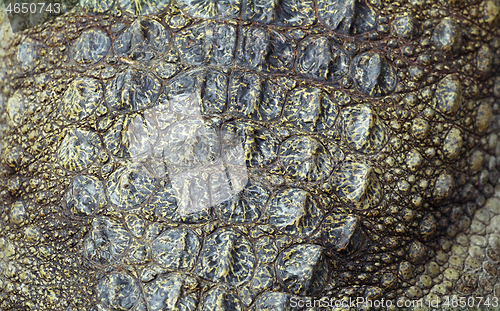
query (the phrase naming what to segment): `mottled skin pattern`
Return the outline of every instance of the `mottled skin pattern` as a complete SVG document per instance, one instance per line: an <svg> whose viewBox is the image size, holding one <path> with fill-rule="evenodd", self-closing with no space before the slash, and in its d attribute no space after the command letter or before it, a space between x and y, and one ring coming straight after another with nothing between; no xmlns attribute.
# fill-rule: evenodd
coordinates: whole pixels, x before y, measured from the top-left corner
<svg viewBox="0 0 500 311"><path fill-rule="evenodd" d="M84 1L70 13L13 36L3 15L0 48L0 310L290 310L290 297L358 297L394 299L445 300L452 295L494 297L499 295L500 239L500 68L500 2L496 0L402 1L237 1L180 0L174 1Z"/></svg>

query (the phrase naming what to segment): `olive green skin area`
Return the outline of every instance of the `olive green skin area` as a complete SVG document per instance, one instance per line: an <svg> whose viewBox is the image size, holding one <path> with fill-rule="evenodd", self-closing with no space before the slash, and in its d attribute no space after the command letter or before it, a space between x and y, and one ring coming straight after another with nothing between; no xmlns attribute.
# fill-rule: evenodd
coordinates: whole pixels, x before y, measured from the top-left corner
<svg viewBox="0 0 500 311"><path fill-rule="evenodd" d="M394 4L378 1L268 1L262 5L253 0L199 1L82 1L79 9L10 38L5 30L0 34L8 38L0 47L0 254L0 309L5 310L259 310L289 310L291 297L365 297L371 299L445 299L451 295L495 296L500 257L499 200L495 195L498 180L500 89L500 2L493 0L473 2L442 1L431 4L416 0Z"/></svg>

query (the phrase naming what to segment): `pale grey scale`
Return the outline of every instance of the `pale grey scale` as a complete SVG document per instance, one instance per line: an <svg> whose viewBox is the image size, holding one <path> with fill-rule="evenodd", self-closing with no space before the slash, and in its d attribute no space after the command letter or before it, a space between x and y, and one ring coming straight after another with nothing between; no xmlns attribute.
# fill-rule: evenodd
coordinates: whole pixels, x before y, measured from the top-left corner
<svg viewBox="0 0 500 311"><path fill-rule="evenodd" d="M30 71L35 67L38 54L37 51L37 43L32 40L26 37L25 39L19 46L17 54L17 59L19 68L22 73L26 73Z"/></svg>
<svg viewBox="0 0 500 311"><path fill-rule="evenodd" d="M73 179L72 183L65 196L65 200L66 208L73 214L77 216L89 216L106 205L107 201L104 195L103 183L96 178L91 176L78 176Z"/></svg>
<svg viewBox="0 0 500 311"><path fill-rule="evenodd" d="M333 126L339 111L338 107L331 99L327 93L317 88L295 88L288 96L288 100L283 113L284 120L287 124L290 123L302 129L312 132L316 132L331 128Z"/></svg>
<svg viewBox="0 0 500 311"><path fill-rule="evenodd" d="M194 310L196 306L196 303L193 298L188 296L183 287L185 284L185 276L178 273L172 273L167 275L163 275L148 283L144 288L144 296L147 303L147 310L151 310L158 311L165 310L165 308L174 309L178 308L182 310Z"/></svg>
<svg viewBox="0 0 500 311"><path fill-rule="evenodd" d="M151 155L159 137L158 126L154 121L149 118L145 118L139 114L134 115L121 115L109 121L113 123L112 124L103 135L104 140L104 144L111 154L121 158L130 158L135 159L150 155Z"/></svg>
<svg viewBox="0 0 500 311"><path fill-rule="evenodd" d="M392 93L396 86L397 82L397 78L395 70L390 63L384 56L374 52L366 52L355 57L351 65L351 73L353 80L358 88L364 93L371 96L376 97L384 96Z"/></svg>
<svg viewBox="0 0 500 311"><path fill-rule="evenodd" d="M116 273L109 274L102 278L97 286L97 295L104 307L114 310L130 310L139 302L141 291L138 281L128 274L120 272L114 272Z"/></svg>
<svg viewBox="0 0 500 311"><path fill-rule="evenodd" d="M61 143L58 155L59 160L64 168L70 171L80 171L87 168L89 166L96 160L98 154L102 147L101 141L99 137L95 132L83 130L78 128L75 128L68 132Z"/></svg>
<svg viewBox="0 0 500 311"><path fill-rule="evenodd" d="M211 69L206 70L200 69L193 69L179 75L167 82L164 92L170 103L171 111L186 116L198 116L222 114L226 108L228 81L228 77L220 71Z"/></svg>
<svg viewBox="0 0 500 311"><path fill-rule="evenodd" d="M79 38L75 41L71 49L73 59L74 59L77 64L84 66L94 65L96 63L100 61L106 56L108 52L111 47L111 40L109 36L103 31L97 28L94 28L84 31Z"/></svg>
<svg viewBox="0 0 500 311"><path fill-rule="evenodd" d="M202 306L201 310L205 311L214 310L229 311L231 310L240 311L244 310L241 301L238 297L237 292L233 289L227 286L222 286L218 287L215 287L209 290L203 297L201 301Z"/></svg>
<svg viewBox="0 0 500 311"><path fill-rule="evenodd" d="M301 244L289 248L282 252L278 258L276 269L277 276L283 288L289 293L297 295L311 294L321 290L328 280L329 270L329 266L326 259L323 254L322 246L309 244Z"/></svg>
<svg viewBox="0 0 500 311"><path fill-rule="evenodd" d="M158 54L167 53L171 35L170 31L157 21L149 18L144 18L142 19L138 19L127 29L119 35L113 42L113 49L117 56L130 58L132 60L151 60Z"/></svg>
<svg viewBox="0 0 500 311"><path fill-rule="evenodd" d="M143 70L128 69L119 73L112 79L106 85L105 99L107 104L111 109L128 112L145 109L154 105L160 93L161 86L161 82L159 78L151 72Z"/></svg>
<svg viewBox="0 0 500 311"><path fill-rule="evenodd" d="M129 162L117 169L107 180L106 185L110 201L118 208L124 210L132 209L140 207L144 203L154 190L156 185L156 179L155 177L146 166L138 163Z"/></svg>
<svg viewBox="0 0 500 311"><path fill-rule="evenodd" d="M131 0L115 0L117 5L124 10L132 14L139 15L149 15L158 14L167 9L170 4L171 0L157 0L147 1L141 0L137 1Z"/></svg>
<svg viewBox="0 0 500 311"><path fill-rule="evenodd" d="M249 181L244 189L232 196L232 198L214 206L214 209L219 216L220 219L235 223L249 223L254 222L260 218L261 214L261 209L265 206L269 196L269 191L260 185L255 185L250 182Z"/></svg>
<svg viewBox="0 0 500 311"><path fill-rule="evenodd" d="M79 121L88 117L102 104L103 92L102 84L98 80L89 78L78 78L73 80L64 94L63 100L60 108L63 115L71 121Z"/></svg>
<svg viewBox="0 0 500 311"><path fill-rule="evenodd" d="M274 310L281 311L285 311L290 309L290 301L291 295L281 292L276 292L265 292L258 296L258 297L250 310L255 311Z"/></svg>
<svg viewBox="0 0 500 311"><path fill-rule="evenodd" d="M247 167L265 167L275 160L277 156L278 144L278 140L270 131L265 128L250 122L240 121L235 121L223 125L221 133L223 141L232 142L243 149L244 157ZM228 149L234 149L231 144L228 144L223 152L227 155L227 160L230 162L240 162L240 157L236 157Z"/></svg>
<svg viewBox="0 0 500 311"><path fill-rule="evenodd" d="M183 223L203 223L212 219L212 214L211 209L207 208L191 213L182 213L182 209L179 208L178 201L176 197L176 191L172 188L171 183L154 192L149 202L146 206L146 210L151 210L151 216L168 219L174 222Z"/></svg>
<svg viewBox="0 0 500 311"><path fill-rule="evenodd" d="M236 230L227 228L220 228L206 238L204 244L197 262L195 273L202 278L215 282L227 283L234 286L244 283L250 279L255 268L256 260L253 248L248 238Z"/></svg>
<svg viewBox="0 0 500 311"><path fill-rule="evenodd" d="M113 264L123 256L127 250L131 242L131 238L124 224L120 221L115 220L105 216L97 216L92 222L92 228L84 242L84 253L87 259L95 263L102 264Z"/></svg>
<svg viewBox="0 0 500 311"><path fill-rule="evenodd" d="M94 13L103 13L107 11L115 4L115 0L106 0L102 1L94 0L80 0L79 5L80 6L86 11Z"/></svg>
<svg viewBox="0 0 500 311"><path fill-rule="evenodd" d="M223 23L219 24L209 20L187 28L178 33L175 37L174 42L174 46L179 52L181 59L185 62L191 65L206 65L229 66L233 64L234 60L234 54L236 43L236 27Z"/></svg>
<svg viewBox="0 0 500 311"><path fill-rule="evenodd" d="M190 269L194 267L195 261L201 246L200 238L192 231L188 229L171 229L164 232L156 238L152 245L153 255L160 265L170 270L177 270Z"/></svg>
<svg viewBox="0 0 500 311"><path fill-rule="evenodd" d="M296 137L291 137L282 143L279 150L279 159L278 159L284 170L292 179L298 180L302 180L310 182L316 182L327 179L330 174L335 163L340 158L336 155L334 159L322 142L310 136L294 136Z"/></svg>
<svg viewBox="0 0 500 311"><path fill-rule="evenodd" d="M275 17L275 8L279 1L273 0L269 1L255 0L250 0L246 1L243 1L243 5L242 12L243 19L249 20L254 22L258 22L266 24L270 23Z"/></svg>
<svg viewBox="0 0 500 311"><path fill-rule="evenodd" d="M287 40L286 36L279 32L255 27L241 27L239 30L239 35L236 54L236 65L258 71L274 73L287 73L292 69L295 58L295 45Z"/></svg>
<svg viewBox="0 0 500 311"><path fill-rule="evenodd" d="M299 189L290 188L279 192L276 194L269 205L267 212L267 217L269 217L269 223L277 228L281 231L289 235L302 238L306 238L314 231L315 231L323 216L323 214L318 204L309 192Z"/></svg>
<svg viewBox="0 0 500 311"><path fill-rule="evenodd" d="M341 0L322 0L317 3L318 16L321 22L325 24L329 28L343 34L359 34L370 30L376 26L377 22L377 16L376 12L368 1L360 0L361 1Z"/></svg>

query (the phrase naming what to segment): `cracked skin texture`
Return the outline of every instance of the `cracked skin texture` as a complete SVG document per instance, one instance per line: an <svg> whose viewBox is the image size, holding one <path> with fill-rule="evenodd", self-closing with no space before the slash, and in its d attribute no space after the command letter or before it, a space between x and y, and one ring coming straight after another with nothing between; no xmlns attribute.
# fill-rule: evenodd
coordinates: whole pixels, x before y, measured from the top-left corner
<svg viewBox="0 0 500 311"><path fill-rule="evenodd" d="M500 127L500 3L496 1L337 1L228 1L222 2L180 0L169 2L84 1L70 13L13 36L4 15L2 24L0 118L0 309L10 310L288 310L291 297L358 297L396 299L445 300L453 295L495 297L499 294L500 230Z"/></svg>

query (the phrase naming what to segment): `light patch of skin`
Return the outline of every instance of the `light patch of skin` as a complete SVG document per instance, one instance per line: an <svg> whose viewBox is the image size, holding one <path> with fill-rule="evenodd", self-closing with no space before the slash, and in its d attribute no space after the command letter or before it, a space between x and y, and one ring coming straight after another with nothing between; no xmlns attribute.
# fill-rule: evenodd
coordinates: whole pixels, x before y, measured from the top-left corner
<svg viewBox="0 0 500 311"><path fill-rule="evenodd" d="M0 57L4 56L10 42L14 35L11 28L5 8L5 6L3 2L0 5Z"/></svg>
<svg viewBox="0 0 500 311"><path fill-rule="evenodd" d="M0 76L3 76L6 69L7 63L3 59L7 57L7 51L12 42L15 35L12 30L5 8L4 2L1 2L0 5ZM0 108L0 120L3 118L8 119L7 112ZM1 138L6 127L0 124L0 136ZM1 93L0 96L0 104L7 104L1 102L7 99L5 99ZM2 155L3 143L0 139L0 153ZM0 86L0 91L2 89Z"/></svg>

